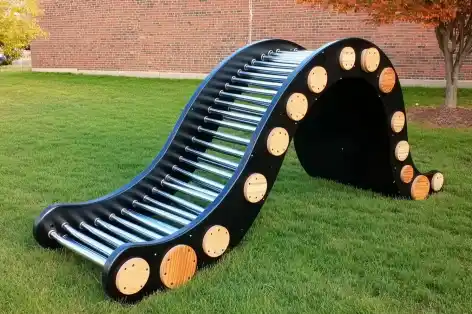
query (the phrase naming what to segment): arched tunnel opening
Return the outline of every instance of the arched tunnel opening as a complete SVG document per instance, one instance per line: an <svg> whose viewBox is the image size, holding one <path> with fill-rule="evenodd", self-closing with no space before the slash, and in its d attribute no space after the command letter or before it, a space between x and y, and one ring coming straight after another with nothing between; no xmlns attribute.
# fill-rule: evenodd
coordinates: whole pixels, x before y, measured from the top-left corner
<svg viewBox="0 0 472 314"><path fill-rule="evenodd" d="M345 78L332 85L312 106L304 121L300 125L294 139L294 143L300 162L310 176L324 178L386 194L393 194L398 191L394 181L390 160L390 152L388 128L388 123L383 104L375 88L365 80L361 78Z"/></svg>

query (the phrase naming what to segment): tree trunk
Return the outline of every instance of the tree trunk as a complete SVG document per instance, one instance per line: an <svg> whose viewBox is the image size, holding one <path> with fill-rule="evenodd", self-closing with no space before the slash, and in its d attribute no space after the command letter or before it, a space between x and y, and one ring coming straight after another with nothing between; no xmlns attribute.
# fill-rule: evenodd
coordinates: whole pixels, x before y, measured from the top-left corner
<svg viewBox="0 0 472 314"><path fill-rule="evenodd" d="M458 93L458 78L456 77L446 81L446 90L445 101L444 106L448 108L455 108L457 107Z"/></svg>
<svg viewBox="0 0 472 314"><path fill-rule="evenodd" d="M450 108L457 108L458 90L458 85L459 71L460 69L454 61L454 49L451 49L450 44L450 37L451 31L443 24L435 29L438 42L440 48L443 54L445 63L446 92L444 106Z"/></svg>

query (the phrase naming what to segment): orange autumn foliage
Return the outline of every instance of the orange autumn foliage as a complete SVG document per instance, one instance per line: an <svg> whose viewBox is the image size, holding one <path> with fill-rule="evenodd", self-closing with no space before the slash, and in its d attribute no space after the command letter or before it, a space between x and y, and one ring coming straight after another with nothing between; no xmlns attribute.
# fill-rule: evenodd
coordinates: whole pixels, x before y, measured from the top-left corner
<svg viewBox="0 0 472 314"><path fill-rule="evenodd" d="M341 13L354 12L365 12L369 17L371 22L379 25L397 22L410 22L433 28L438 42L439 47L443 54L445 63L446 95L445 106L456 107L457 103L457 93L460 70L466 58L472 54L472 0L357 0L295 0L300 4L320 5L324 7Z"/></svg>
<svg viewBox="0 0 472 314"><path fill-rule="evenodd" d="M367 12L371 18L372 21L378 24L384 24L391 23L395 21L410 22L433 26L437 26L442 22L446 23L452 21L460 14L470 14L472 11L472 0L439 0L435 1L429 0L393 0L389 1L383 0L306 0L296 0L297 3L303 3L321 5L339 12L345 13L351 11L360 12Z"/></svg>

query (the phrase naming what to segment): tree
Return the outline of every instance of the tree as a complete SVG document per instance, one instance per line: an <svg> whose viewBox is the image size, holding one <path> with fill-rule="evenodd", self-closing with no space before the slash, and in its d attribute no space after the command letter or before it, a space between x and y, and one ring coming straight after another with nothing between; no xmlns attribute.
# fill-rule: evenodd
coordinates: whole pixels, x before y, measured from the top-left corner
<svg viewBox="0 0 472 314"><path fill-rule="evenodd" d="M396 21L418 23L434 29L439 47L443 54L445 63L446 89L445 106L453 108L457 106L459 74L462 66L467 57L472 55L472 0L350 0L297 0L298 3L306 3L323 5L334 10L345 13L350 11L367 13L371 21L378 25L392 23Z"/></svg>
<svg viewBox="0 0 472 314"><path fill-rule="evenodd" d="M42 13L36 1L37 0L0 0L0 47L7 59L7 63L20 57L23 49L27 47L33 39L37 38L46 34L37 23L36 18Z"/></svg>

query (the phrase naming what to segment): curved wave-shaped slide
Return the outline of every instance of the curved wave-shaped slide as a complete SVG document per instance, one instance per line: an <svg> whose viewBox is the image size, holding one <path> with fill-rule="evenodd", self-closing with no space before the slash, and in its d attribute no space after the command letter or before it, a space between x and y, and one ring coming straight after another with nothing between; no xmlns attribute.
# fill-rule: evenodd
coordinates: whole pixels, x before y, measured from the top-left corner
<svg viewBox="0 0 472 314"><path fill-rule="evenodd" d="M244 47L226 59L211 72L189 101L165 145L151 165L127 185L104 197L84 203L51 205L35 220L34 237L45 248L65 247L101 266L103 286L108 296L120 301L133 302L159 289L179 287L193 277L197 269L216 261L227 251L238 244L257 216L275 181L292 138L300 161L308 174L331 179L389 195L421 200L442 189L444 176L436 170L422 175L413 163L408 142L403 95L397 75L387 56L373 44L360 38L347 38L310 51L292 42L281 40L264 40Z"/></svg>

